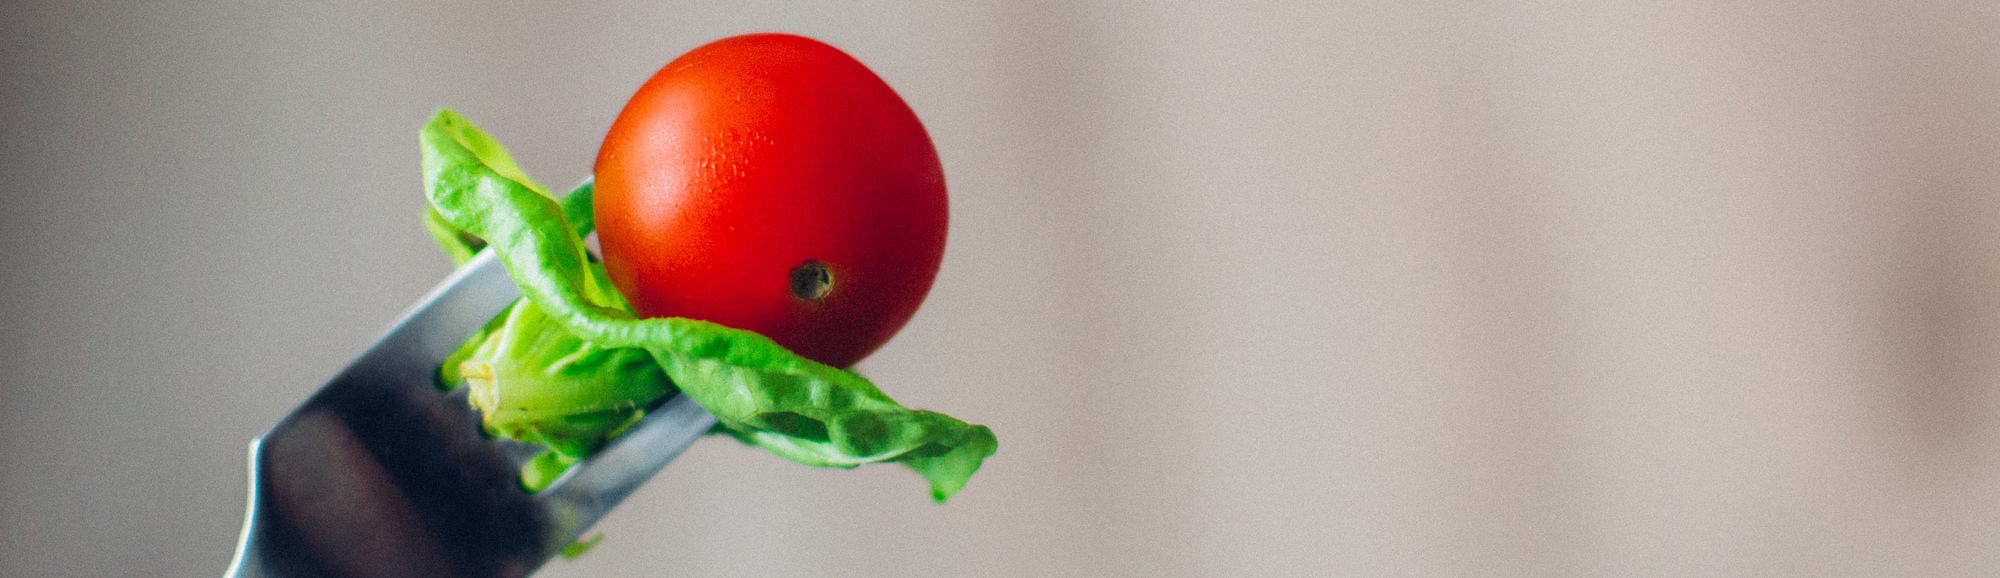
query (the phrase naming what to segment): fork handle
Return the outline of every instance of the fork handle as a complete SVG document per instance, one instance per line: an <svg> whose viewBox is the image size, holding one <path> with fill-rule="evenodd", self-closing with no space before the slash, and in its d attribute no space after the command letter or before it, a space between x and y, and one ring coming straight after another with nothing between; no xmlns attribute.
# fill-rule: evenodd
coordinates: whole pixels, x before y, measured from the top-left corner
<svg viewBox="0 0 2000 578"><path fill-rule="evenodd" d="M224 578L263 578L267 576L260 553L263 549L253 547L261 540L257 537L262 527L258 497L259 483L259 447L261 439L249 443L249 492L244 525L238 541L238 547L235 555L224 575Z"/></svg>

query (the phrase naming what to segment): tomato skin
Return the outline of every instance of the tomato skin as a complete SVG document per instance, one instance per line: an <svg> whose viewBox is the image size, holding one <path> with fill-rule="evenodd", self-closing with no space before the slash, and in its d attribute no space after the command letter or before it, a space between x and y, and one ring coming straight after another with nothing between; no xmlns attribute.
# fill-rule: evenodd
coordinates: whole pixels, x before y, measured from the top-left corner
<svg viewBox="0 0 2000 578"><path fill-rule="evenodd" d="M604 261L613 282L642 316L702 319L763 334L805 358L845 368L877 349L907 322L924 299L942 261L948 214L942 167L932 143L914 113L888 85L852 57L817 40L782 34L756 34L725 39L697 48L667 64L638 90L611 126L595 164L595 218ZM831 276L831 286L823 295L794 289L795 270Z"/></svg>

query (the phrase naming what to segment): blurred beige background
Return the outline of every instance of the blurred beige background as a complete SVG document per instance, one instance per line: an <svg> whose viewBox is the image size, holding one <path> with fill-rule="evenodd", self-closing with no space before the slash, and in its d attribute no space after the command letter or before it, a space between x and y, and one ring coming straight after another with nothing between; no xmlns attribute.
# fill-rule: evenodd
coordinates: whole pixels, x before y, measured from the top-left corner
<svg viewBox="0 0 2000 578"><path fill-rule="evenodd" d="M531 173L553 184L581 179L620 104L657 66L704 41L751 31L804 32L850 51L899 89L933 132L954 194L948 261L923 313L863 369L904 401L993 426L1002 449L951 505L928 504L922 482L899 467L812 471L721 439L701 442L601 526L609 538L580 562L553 562L543 576L2000 576L2000 8L1990 2L869 2L358 3L13 1L0 6L0 266L0 576L215 576L226 564L242 517L244 445L332 374L449 269L419 227L418 127L437 107L456 107L509 145Z"/></svg>

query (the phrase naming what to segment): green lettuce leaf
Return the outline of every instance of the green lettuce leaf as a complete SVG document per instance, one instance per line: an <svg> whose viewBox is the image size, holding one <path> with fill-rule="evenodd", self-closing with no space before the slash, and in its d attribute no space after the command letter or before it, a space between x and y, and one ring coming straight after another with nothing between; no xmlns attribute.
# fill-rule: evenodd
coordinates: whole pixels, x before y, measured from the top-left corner
<svg viewBox="0 0 2000 578"><path fill-rule="evenodd" d="M923 476L931 486L933 499L943 501L958 491L998 445L992 431L936 412L906 409L859 375L802 358L760 334L686 318L637 319L591 260L580 237L589 231L589 187L560 203L519 169L499 144L454 112L441 111L422 131L425 183L432 207L453 238L467 236L487 241L524 293L505 322L475 338L481 341L464 360L495 362L511 356L521 362L507 373L494 364L495 383L536 390L514 394L525 400L552 400L549 412L523 412L522 417L563 416L555 421L525 421L517 433L552 447L558 461L574 449L592 447L630 424L608 414L593 427L567 428L584 420L570 410L606 411L650 407L637 400L653 390L651 385L585 386L604 376L629 376L646 383L653 370L718 418L719 425L737 438L804 465L846 468L874 462L900 462ZM580 356L553 373L541 368L561 347L579 347ZM585 403L598 394L582 392L591 387L604 387L606 399ZM633 362L641 354L652 363Z"/></svg>

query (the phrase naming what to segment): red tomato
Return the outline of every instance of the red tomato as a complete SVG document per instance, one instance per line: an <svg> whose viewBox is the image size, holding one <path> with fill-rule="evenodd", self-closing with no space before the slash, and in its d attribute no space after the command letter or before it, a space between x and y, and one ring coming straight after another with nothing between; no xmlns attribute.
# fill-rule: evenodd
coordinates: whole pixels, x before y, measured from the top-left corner
<svg viewBox="0 0 2000 578"><path fill-rule="evenodd" d="M816 40L791 35L759 34L724 39L698 48L667 64L640 88L612 125L595 164L595 216L604 262L614 283L643 317L691 317L760 333L808 359L846 368L879 347L906 323L926 296L942 260L948 213L942 168L929 137L911 109L882 80L849 55Z"/></svg>

